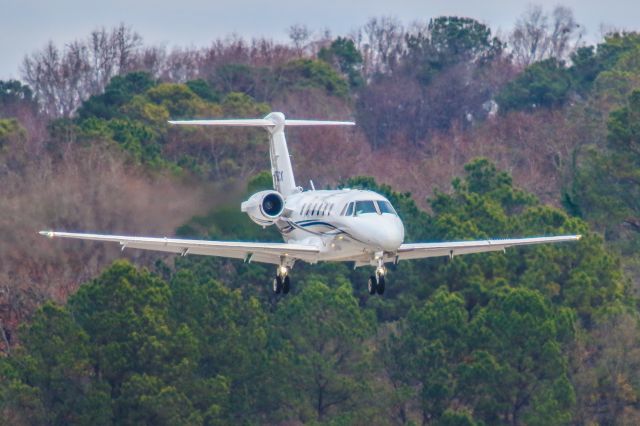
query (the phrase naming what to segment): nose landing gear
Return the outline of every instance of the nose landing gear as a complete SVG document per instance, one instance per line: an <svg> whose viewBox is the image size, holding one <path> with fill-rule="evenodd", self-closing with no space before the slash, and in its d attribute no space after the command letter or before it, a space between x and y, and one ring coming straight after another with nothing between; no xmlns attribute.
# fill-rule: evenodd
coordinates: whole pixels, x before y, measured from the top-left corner
<svg viewBox="0 0 640 426"><path fill-rule="evenodd" d="M379 257L378 261L378 265L375 271L375 275L371 275L368 280L368 290L370 295L378 294L380 295L384 294L385 288L385 282L386 270L383 259Z"/></svg>

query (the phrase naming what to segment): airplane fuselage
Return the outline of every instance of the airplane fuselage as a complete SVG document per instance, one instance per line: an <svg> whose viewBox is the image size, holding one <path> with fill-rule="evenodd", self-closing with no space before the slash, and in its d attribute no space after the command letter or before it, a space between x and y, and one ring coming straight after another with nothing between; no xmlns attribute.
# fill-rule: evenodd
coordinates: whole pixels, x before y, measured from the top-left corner
<svg viewBox="0 0 640 426"><path fill-rule="evenodd" d="M286 199L284 213L275 223L287 243L313 245L319 248L318 261L335 261L359 258L365 263L367 258L373 263L376 256L384 255L389 256L396 252L404 240L404 227L402 222L388 200L381 195L372 191L343 189L344 190L317 190L301 192L289 195Z"/></svg>

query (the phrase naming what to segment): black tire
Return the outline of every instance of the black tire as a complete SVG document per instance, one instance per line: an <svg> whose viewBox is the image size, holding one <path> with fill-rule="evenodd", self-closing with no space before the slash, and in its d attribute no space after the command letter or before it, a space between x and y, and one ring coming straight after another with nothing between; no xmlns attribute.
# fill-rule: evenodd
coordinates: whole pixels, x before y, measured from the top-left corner
<svg viewBox="0 0 640 426"><path fill-rule="evenodd" d="M368 290L370 295L374 295L376 294L377 284L375 276L374 277L373 275L369 277L368 282Z"/></svg>
<svg viewBox="0 0 640 426"><path fill-rule="evenodd" d="M288 294L290 290L290 278L287 274L284 279L283 281L282 292L284 294Z"/></svg>
<svg viewBox="0 0 640 426"><path fill-rule="evenodd" d="M282 290L283 286L282 278L280 276L276 276L273 280L272 289L275 294L280 294Z"/></svg>
<svg viewBox="0 0 640 426"><path fill-rule="evenodd" d="M376 289L378 294L380 295L384 294L385 288L385 278L384 276L380 276L377 283L377 287Z"/></svg>

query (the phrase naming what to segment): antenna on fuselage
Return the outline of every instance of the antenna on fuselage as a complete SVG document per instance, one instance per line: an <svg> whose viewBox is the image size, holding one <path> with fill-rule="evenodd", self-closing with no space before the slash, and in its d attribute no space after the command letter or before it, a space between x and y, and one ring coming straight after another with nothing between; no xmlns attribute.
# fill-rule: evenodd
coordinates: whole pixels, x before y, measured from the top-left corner
<svg viewBox="0 0 640 426"><path fill-rule="evenodd" d="M274 189L279 192L285 197L300 191L296 186L285 137L284 134L284 127L289 126L309 126L322 125L326 126L345 125L351 126L356 124L354 122L346 121L297 120L286 119L283 113L279 112L273 112L261 119L234 119L212 120L191 120L169 121L170 124L183 125L228 126L244 126L263 127L270 133L270 150L271 170Z"/></svg>
<svg viewBox="0 0 640 426"><path fill-rule="evenodd" d="M311 180L309 181L311 189L314 191L315 191L315 187L313 181Z"/></svg>

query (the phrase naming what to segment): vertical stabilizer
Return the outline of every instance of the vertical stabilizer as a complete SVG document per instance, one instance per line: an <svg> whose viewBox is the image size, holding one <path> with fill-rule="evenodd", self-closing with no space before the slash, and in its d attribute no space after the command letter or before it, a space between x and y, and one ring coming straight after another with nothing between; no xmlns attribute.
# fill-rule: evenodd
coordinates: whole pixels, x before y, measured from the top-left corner
<svg viewBox="0 0 640 426"><path fill-rule="evenodd" d="M296 185L285 136L284 132L285 122L285 117L283 113L277 112L272 112L264 118L273 122L275 126L266 128L270 134L270 152L271 170L274 189L286 197L298 191Z"/></svg>

